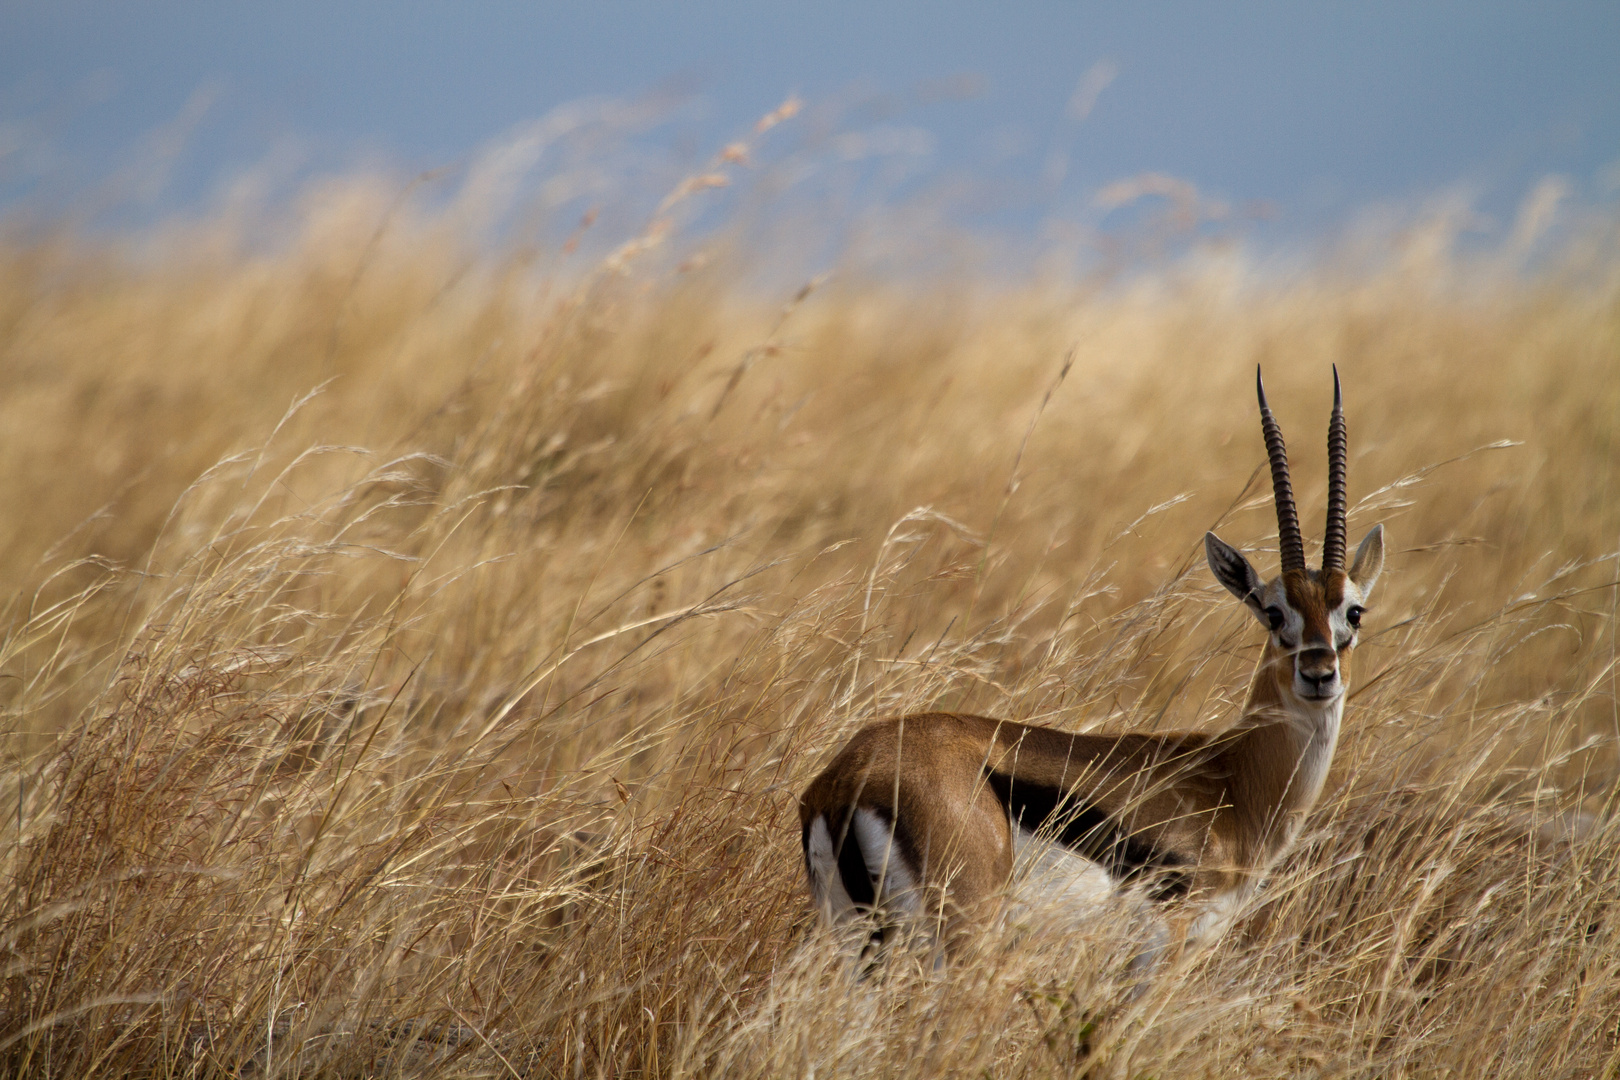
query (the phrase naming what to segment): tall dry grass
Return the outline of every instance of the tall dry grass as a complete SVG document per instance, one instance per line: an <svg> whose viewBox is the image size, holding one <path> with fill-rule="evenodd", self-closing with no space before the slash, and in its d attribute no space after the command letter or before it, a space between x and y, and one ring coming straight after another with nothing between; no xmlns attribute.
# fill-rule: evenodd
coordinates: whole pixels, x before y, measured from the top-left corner
<svg viewBox="0 0 1620 1080"><path fill-rule="evenodd" d="M470 254L443 223L338 188L310 198L299 231L271 253L234 248L201 228L143 252L43 233L0 247L0 564L10 585L0 666L5 723L0 1061L17 1076L1538 1076L1612 1075L1620 1058L1620 826L1615 825L1620 276L1613 263L1526 275L1411 245L1380 262L1268 280L1217 257L1089 286L972 282L925 288L837 278L799 297L763 302L735 260L656 274L628 248L613 267L571 276L528 258ZM808 920L794 796L856 724L905 709L960 708L1077 729L1218 728L1233 721L1262 637L1201 567L1206 527L1253 551L1275 543L1251 386L1260 361L1292 445L1303 513L1321 519L1330 362L1346 377L1354 535L1383 520L1394 545L1356 665L1343 747L1301 847L1277 870L1241 931L1134 992L1120 981L1121 927L1041 921L988 934L976 957L936 976L898 959L864 980Z"/></svg>

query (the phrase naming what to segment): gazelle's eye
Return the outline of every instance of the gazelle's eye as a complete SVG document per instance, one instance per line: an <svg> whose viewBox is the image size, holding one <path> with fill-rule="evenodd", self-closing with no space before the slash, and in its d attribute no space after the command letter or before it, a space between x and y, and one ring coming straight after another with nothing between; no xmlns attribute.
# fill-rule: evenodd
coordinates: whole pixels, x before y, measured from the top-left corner
<svg viewBox="0 0 1620 1080"><path fill-rule="evenodd" d="M1361 618L1365 609L1358 605L1351 605L1346 612L1346 618L1350 626L1354 628L1359 628Z"/></svg>
<svg viewBox="0 0 1620 1080"><path fill-rule="evenodd" d="M1281 630L1285 623L1285 616L1282 610L1276 606L1270 606L1265 609L1265 614L1268 620L1271 631L1276 632Z"/></svg>

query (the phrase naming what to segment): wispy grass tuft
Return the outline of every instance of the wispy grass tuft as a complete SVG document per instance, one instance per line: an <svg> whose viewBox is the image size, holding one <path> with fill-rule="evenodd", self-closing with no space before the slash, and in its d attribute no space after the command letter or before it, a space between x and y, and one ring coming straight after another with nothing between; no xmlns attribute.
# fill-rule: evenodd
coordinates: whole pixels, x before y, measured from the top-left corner
<svg viewBox="0 0 1620 1080"><path fill-rule="evenodd" d="M1205 259L1113 284L884 286L847 275L763 300L736 261L638 262L667 224L574 277L457 245L453 226L362 190L310 201L310 229L273 255L192 239L136 260L106 244L49 236L0 249L0 565L10 583L0 661L7 755L0 796L0 1060L10 1076L529 1076L1595 1076L1620 1062L1617 591L1620 568L1620 273L1613 264L1512 276L1492 258L1317 268L1281 284ZM1234 720L1261 637L1201 567L1205 528L1255 551L1274 543L1251 385L1264 361L1308 520L1321 520L1330 363L1344 372L1351 439L1352 536L1384 520L1394 545L1356 661L1343 748L1305 837L1229 940L1138 987L1121 980L1127 926L1029 917L986 936L972 961L925 973L901 955L866 980L811 918L802 881L795 794L860 722L906 709L967 709L1074 729L1217 728ZM718 157L712 176L747 161L747 147Z"/></svg>

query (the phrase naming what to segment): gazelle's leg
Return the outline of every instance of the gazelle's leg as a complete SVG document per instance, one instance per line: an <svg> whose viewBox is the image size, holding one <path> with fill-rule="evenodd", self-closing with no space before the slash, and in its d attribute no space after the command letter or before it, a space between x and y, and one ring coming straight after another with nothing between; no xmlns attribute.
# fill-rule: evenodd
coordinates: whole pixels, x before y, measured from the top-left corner
<svg viewBox="0 0 1620 1080"><path fill-rule="evenodd" d="M954 803L962 809L946 819L934 821L929 835L925 879L936 905L928 913L940 930L940 942L947 954L959 953L972 937L997 923L1001 916L1006 890L1012 874L1014 854L1012 828L1004 808L988 787L981 786L970 802Z"/></svg>

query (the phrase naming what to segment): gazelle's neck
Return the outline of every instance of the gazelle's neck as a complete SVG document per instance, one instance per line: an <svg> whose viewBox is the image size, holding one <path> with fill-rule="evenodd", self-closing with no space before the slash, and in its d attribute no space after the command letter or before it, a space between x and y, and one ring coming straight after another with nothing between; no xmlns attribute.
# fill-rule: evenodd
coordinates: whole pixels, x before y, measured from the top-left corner
<svg viewBox="0 0 1620 1080"><path fill-rule="evenodd" d="M1290 842L1304 814L1310 810L1321 792L1337 744L1344 701L1342 693L1319 707L1284 690L1291 675L1291 658L1269 641L1249 691L1241 719L1226 753L1230 798L1244 848L1257 863L1264 863Z"/></svg>

